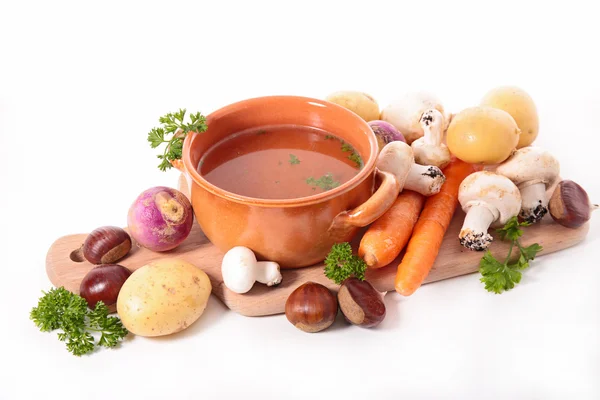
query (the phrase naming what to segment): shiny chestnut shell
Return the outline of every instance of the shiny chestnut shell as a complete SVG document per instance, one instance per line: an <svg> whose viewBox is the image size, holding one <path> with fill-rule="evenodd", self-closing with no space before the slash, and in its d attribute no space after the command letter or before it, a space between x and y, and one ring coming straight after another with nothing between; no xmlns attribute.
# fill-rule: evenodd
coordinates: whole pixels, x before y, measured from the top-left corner
<svg viewBox="0 0 600 400"><path fill-rule="evenodd" d="M89 271L83 279L80 285L80 296L86 300L90 309L94 309L98 301L102 301L109 308L110 312L115 312L117 299L122 286L132 273L129 269L117 264L104 264L96 267Z"/></svg>
<svg viewBox="0 0 600 400"><path fill-rule="evenodd" d="M369 282L360 280L356 278L348 278L342 284L338 292L338 300L340 309L348 322L367 328L374 327L383 321L386 315L386 308L381 293L376 290Z"/></svg>
<svg viewBox="0 0 600 400"><path fill-rule="evenodd" d="M132 246L131 238L127 232L121 228L112 226L105 226L96 229L87 236L82 247L83 256L91 263L96 264L109 264L114 263L123 258L130 250Z"/></svg>
<svg viewBox="0 0 600 400"><path fill-rule="evenodd" d="M568 228L574 229L580 227L591 218L591 213L594 207L591 204L587 193L580 185L573 181L569 180L563 180L558 185L552 195L549 202L549 210L552 217L556 222Z"/></svg>
<svg viewBox="0 0 600 400"><path fill-rule="evenodd" d="M289 322L299 329L306 332L312 333L321 331L329 327L334 321L336 317L338 309L338 303L335 295L326 287L320 284L312 282L307 282L296 289L291 293L286 302L285 309L285 313Z"/></svg>

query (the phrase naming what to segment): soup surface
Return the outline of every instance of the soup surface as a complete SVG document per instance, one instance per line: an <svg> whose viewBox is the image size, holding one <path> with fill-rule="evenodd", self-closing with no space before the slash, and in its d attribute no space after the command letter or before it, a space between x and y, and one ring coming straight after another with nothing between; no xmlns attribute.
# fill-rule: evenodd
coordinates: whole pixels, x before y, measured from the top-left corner
<svg viewBox="0 0 600 400"><path fill-rule="evenodd" d="M330 190L346 182L355 176L363 166L363 161L351 146L340 139L320 129L295 125L275 125L255 128L234 134L210 148L199 162L198 171L207 181L227 191L244 196L265 199L286 199L306 197Z"/></svg>

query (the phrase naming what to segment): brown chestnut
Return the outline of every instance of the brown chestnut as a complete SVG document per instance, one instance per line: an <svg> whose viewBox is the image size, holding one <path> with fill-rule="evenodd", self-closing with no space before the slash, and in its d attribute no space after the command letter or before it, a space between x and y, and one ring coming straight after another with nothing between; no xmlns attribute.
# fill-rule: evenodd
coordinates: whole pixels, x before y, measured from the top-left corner
<svg viewBox="0 0 600 400"><path fill-rule="evenodd" d="M94 264L107 264L114 263L123 258L130 250L132 246L132 242L128 233L121 228L112 226L105 226L96 229L87 236L84 242L82 250L85 259Z"/></svg>
<svg viewBox="0 0 600 400"><path fill-rule="evenodd" d="M285 313L288 320L291 323L297 328L303 331L312 333L321 331L331 326L336 317L338 309L338 304L335 295L326 287L320 284L312 282L307 282L294 290L287 299L285 307Z"/></svg>
<svg viewBox="0 0 600 400"><path fill-rule="evenodd" d="M338 292L338 300L340 308L346 320L353 324L368 328L377 326L385 317L386 313L386 309L382 293L378 292L369 282L360 280L356 278L348 278L342 284Z"/></svg>
<svg viewBox="0 0 600 400"><path fill-rule="evenodd" d="M564 180L559 183L552 195L549 202L549 210L552 217L557 223L569 228L578 228L590 219L592 211L598 207L598 205L591 205L589 199L587 192L579 185L573 181L569 180Z"/></svg>
<svg viewBox="0 0 600 400"><path fill-rule="evenodd" d="M114 264L104 264L96 267L89 271L83 279L80 285L80 296L86 300L90 309L95 309L97 301L102 301L109 309L111 313L116 311L116 304L119 292L125 281L128 279L132 272L128 269L120 265Z"/></svg>

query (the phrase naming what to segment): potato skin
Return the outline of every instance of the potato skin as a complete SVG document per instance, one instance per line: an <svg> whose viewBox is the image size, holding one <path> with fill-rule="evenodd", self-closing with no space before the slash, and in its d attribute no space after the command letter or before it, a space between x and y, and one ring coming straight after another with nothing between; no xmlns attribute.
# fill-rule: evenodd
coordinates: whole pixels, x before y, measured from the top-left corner
<svg viewBox="0 0 600 400"><path fill-rule="evenodd" d="M487 106L503 110L510 114L514 119L518 126L521 132L517 148L529 146L537 138L539 130L539 120L536 106L532 98L523 90L517 87L511 86L504 86L490 90L483 98L480 104L483 106Z"/></svg>
<svg viewBox="0 0 600 400"><path fill-rule="evenodd" d="M150 337L168 335L185 329L197 320L205 310L212 288L209 278L202 270L187 262L179 259L161 259L148 264L133 272L122 287L117 300L117 311L124 326L135 335Z"/></svg>
<svg viewBox="0 0 600 400"><path fill-rule="evenodd" d="M379 112L380 114L379 106L375 99L368 94L356 91L338 91L327 96L326 100L339 105L355 113L367 122L379 119Z"/></svg>
<svg viewBox="0 0 600 400"><path fill-rule="evenodd" d="M458 158L468 163L490 165L503 162L514 152L519 140L520 132L514 119L507 112L495 108L478 106L468 108L455 115L448 128L446 141L449 151Z"/></svg>

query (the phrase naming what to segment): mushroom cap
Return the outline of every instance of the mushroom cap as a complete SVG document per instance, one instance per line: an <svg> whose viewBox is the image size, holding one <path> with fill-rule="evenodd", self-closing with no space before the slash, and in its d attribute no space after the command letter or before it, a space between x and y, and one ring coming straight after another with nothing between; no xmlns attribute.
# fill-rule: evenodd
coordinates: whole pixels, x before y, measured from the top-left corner
<svg viewBox="0 0 600 400"><path fill-rule="evenodd" d="M504 176L488 171L480 171L472 174L463 180L459 188L458 198L462 208L466 212L473 206L478 205L485 206L491 211L495 218L495 223L492 225L503 225L512 217L518 215L521 208L521 197L519 189L511 180Z"/></svg>
<svg viewBox="0 0 600 400"><path fill-rule="evenodd" d="M395 176L402 188L403 188L410 171L414 163L414 157L412 148L406 143L399 141L393 141L384 146L377 158L376 166L379 170L391 173Z"/></svg>
<svg viewBox="0 0 600 400"><path fill-rule="evenodd" d="M496 168L496 173L507 177L517 185L521 187L539 183L544 183L547 188L553 185L559 176L560 168L558 160L547 151L537 147L525 147L518 150L503 163Z"/></svg>
<svg viewBox="0 0 600 400"><path fill-rule="evenodd" d="M396 127L404 136L409 144L424 135L420 121L422 114L429 109L436 109L444 116L445 120L442 129L446 129L450 119L441 102L434 94L424 91L418 92L410 92L390 104L382 110L380 119L390 123Z"/></svg>
<svg viewBox="0 0 600 400"><path fill-rule="evenodd" d="M255 281L255 268L257 261L255 254L248 248L241 246L236 246L228 251L223 258L221 268L224 283L227 288L236 293L246 293L251 289Z"/></svg>

